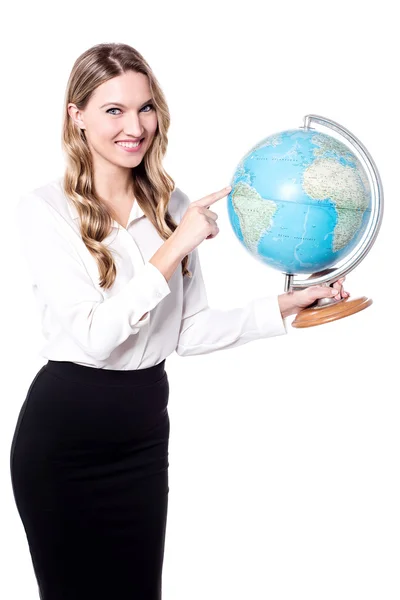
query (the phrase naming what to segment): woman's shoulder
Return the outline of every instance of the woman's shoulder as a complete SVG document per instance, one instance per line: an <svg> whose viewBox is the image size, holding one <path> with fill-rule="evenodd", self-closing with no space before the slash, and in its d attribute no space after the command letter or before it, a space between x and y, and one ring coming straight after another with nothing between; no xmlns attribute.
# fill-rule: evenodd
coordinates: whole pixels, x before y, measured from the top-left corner
<svg viewBox="0 0 400 600"><path fill-rule="evenodd" d="M53 179L46 183L25 192L20 195L16 204L15 213L18 219L25 218L32 219L37 214L43 211L45 208L51 211L54 210L65 219L69 220L73 219L72 208L69 203L67 198L63 191L62 182L63 178L61 176Z"/></svg>
<svg viewBox="0 0 400 600"><path fill-rule="evenodd" d="M46 183L24 192L19 197L19 203L24 204L36 198L51 205L55 208L59 208L64 206L66 198L63 192L62 185L62 176L55 178Z"/></svg>

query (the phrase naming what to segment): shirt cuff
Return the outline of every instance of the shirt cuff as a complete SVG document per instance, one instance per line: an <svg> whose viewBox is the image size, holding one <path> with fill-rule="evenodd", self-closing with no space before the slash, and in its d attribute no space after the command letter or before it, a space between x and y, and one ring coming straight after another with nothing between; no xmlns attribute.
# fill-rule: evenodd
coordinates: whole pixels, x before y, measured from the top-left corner
<svg viewBox="0 0 400 600"><path fill-rule="evenodd" d="M159 269L151 262L146 262L143 268L147 271L148 275L152 282L154 287L156 297L162 298L169 294L171 290L166 279Z"/></svg>
<svg viewBox="0 0 400 600"><path fill-rule="evenodd" d="M254 300L254 307L256 323L262 338L284 335L287 334L287 327L280 311L278 296L272 296L270 297L262 297Z"/></svg>
<svg viewBox="0 0 400 600"><path fill-rule="evenodd" d="M166 296L171 293L171 290L166 279L159 269L154 265L148 261L144 263L141 275L143 278L144 285L141 289L142 297L146 298L147 314L144 319L130 324L133 330L133 333L137 332L142 327L148 324L150 316L150 311ZM137 286L136 275L133 280Z"/></svg>

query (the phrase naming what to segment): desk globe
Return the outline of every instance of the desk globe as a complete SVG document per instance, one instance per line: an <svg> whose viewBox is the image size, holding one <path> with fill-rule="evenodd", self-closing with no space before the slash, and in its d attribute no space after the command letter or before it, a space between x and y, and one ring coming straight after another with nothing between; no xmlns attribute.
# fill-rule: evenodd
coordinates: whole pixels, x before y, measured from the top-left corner
<svg viewBox="0 0 400 600"><path fill-rule="evenodd" d="M285 292L305 288L312 285L329 285L355 268L366 255L374 243L380 227L383 211L383 188L377 168L370 154L358 139L338 123L317 115L306 115L303 127L287 130L264 138L243 157L236 169L231 181L232 189L227 198L229 220L236 237L250 254L270 267L280 270L285 276ZM300 312L292 323L293 327L308 327L332 321L360 311L373 303L370 298L364 296L354 299L322 299ZM351 143L351 148L337 138L311 127L312 121L338 133ZM296 280L295 275L309 274L308 279Z"/></svg>

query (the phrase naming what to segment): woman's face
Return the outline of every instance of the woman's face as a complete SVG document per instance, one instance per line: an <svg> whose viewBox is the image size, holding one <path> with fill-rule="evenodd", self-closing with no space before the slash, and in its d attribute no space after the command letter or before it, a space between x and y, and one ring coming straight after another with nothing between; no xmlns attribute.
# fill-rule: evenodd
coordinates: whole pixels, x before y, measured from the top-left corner
<svg viewBox="0 0 400 600"><path fill-rule="evenodd" d="M138 165L149 147L157 129L157 115L152 99L147 76L133 71L128 72L107 81L96 88L84 110L80 112L72 102L68 106L69 113L76 123L83 129L95 162L99 158L110 162L117 166L132 168ZM125 148L116 142L127 139L131 142L142 141L137 149Z"/></svg>

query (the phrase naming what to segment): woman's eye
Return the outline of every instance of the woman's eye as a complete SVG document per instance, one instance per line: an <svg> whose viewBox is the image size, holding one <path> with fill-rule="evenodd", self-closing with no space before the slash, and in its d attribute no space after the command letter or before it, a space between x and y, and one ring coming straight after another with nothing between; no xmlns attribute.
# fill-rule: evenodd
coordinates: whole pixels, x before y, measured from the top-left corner
<svg viewBox="0 0 400 600"><path fill-rule="evenodd" d="M141 109L143 112L144 109L145 108L150 107L150 110L153 110L154 108L155 107L151 104L149 104L145 106ZM109 113L109 111L120 110L120 109L115 107L107 110L106 113ZM109 114L114 114L116 117L115 113L111 113ZM144 111L145 112L151 112L149 111Z"/></svg>

